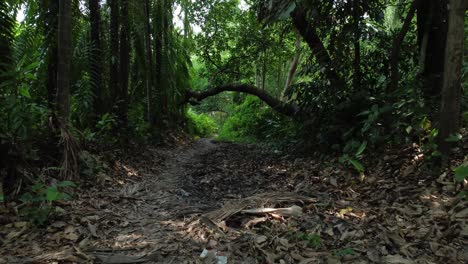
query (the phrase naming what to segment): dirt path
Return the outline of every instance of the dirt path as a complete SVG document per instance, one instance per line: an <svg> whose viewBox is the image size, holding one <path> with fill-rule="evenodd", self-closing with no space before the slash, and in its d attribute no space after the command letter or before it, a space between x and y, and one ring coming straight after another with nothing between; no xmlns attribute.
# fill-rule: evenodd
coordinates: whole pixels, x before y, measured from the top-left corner
<svg viewBox="0 0 468 264"><path fill-rule="evenodd" d="M124 253L115 254L118 250L109 254L117 259L119 256L132 254L131 250L151 256L143 259L150 259L144 263L179 263L196 258L200 253L203 246L192 238L183 233L190 219L183 217L205 212L211 208L212 201L201 201L191 195L190 190L183 189L188 186L184 183L190 173L190 169L196 167L201 161L201 157L216 150L220 146L207 139L202 139L190 146L164 151L165 162L158 175L146 175L142 181L125 187L122 193L128 202L120 205L129 210L123 210L124 214L119 215L129 223L124 228L118 231L118 236L109 237L103 241L99 241L100 246L104 248L114 248L119 245ZM95 251L99 256L99 249Z"/></svg>
<svg viewBox="0 0 468 264"><path fill-rule="evenodd" d="M285 153L269 151L254 145L244 145L203 139L191 144L168 149L154 148L140 149L113 154L113 166L97 176L98 184L83 185L74 200L59 205L60 209L46 228L39 229L19 220L0 228L0 263L189 263L232 263L463 263L468 260L466 238L467 205L433 184L434 180L421 176L410 154L389 153L368 162L366 177L359 177L352 171L339 166L337 159L315 160L311 158L298 158ZM278 212L250 214L241 210L266 207L290 209ZM207 258L199 258L204 248L210 251Z"/></svg>

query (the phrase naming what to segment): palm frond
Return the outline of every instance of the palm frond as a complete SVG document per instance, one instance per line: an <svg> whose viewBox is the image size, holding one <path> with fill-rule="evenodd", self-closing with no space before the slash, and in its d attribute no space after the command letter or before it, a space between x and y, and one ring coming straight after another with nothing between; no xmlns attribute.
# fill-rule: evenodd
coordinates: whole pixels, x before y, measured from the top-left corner
<svg viewBox="0 0 468 264"><path fill-rule="evenodd" d="M1 1L0 4L0 39L3 39L0 42L0 72L6 70L11 62L11 44L13 40L14 32L15 21L9 14L8 6L5 2Z"/></svg>

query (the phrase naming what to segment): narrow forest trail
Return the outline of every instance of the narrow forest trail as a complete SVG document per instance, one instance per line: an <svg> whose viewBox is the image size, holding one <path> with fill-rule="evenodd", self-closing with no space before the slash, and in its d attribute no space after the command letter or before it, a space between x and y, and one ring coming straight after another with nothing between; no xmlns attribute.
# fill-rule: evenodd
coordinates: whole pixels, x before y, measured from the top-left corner
<svg viewBox="0 0 468 264"><path fill-rule="evenodd" d="M22 222L0 228L2 246L0 250L0 263L223 263L226 257L229 263L416 263L462 263L467 260L466 227L466 204L441 193L431 186L432 179L419 175L416 164L401 161L411 159L411 154L388 154L382 159L376 158L365 179L338 166L335 159L318 161L312 158L301 158L280 152L276 153L258 146L223 142L202 139L190 144L169 148L151 148L122 152L106 175L98 175L98 184L88 185L71 201L60 205L62 210L45 229L35 228ZM241 211L265 207L290 209L268 213ZM209 253L206 258L199 257L205 248Z"/></svg>

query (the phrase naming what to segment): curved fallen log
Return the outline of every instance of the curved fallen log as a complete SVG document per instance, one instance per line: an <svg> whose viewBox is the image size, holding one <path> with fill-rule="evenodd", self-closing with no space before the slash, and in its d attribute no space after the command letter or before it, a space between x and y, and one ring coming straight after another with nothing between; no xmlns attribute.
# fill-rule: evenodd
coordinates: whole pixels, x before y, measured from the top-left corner
<svg viewBox="0 0 468 264"><path fill-rule="evenodd" d="M288 116L293 116L300 112L300 107L293 103L288 103L281 100L272 96L265 91L260 89L255 86L246 84L228 84L226 85L221 85L205 91L196 92L190 90L186 92L186 97L183 103L193 103L201 101L206 98L213 96L226 91L229 91L245 93L253 95L257 97L278 112Z"/></svg>

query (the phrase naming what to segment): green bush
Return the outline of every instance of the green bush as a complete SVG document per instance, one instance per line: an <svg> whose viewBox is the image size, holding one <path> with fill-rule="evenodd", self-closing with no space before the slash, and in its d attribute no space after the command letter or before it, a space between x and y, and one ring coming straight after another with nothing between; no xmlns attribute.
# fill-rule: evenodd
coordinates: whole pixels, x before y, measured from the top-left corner
<svg viewBox="0 0 468 264"><path fill-rule="evenodd" d="M264 104L261 100L254 96L247 96L242 104L234 108L234 113L226 119L219 133L219 138L222 139L245 142L262 141L276 141L290 138L295 135L296 128L294 122L290 119L277 113L269 107Z"/></svg>
<svg viewBox="0 0 468 264"><path fill-rule="evenodd" d="M194 136L205 137L213 136L217 133L218 127L215 121L208 115L203 113L199 114L196 113L192 110L190 108L187 112L187 129L189 133L190 134Z"/></svg>

